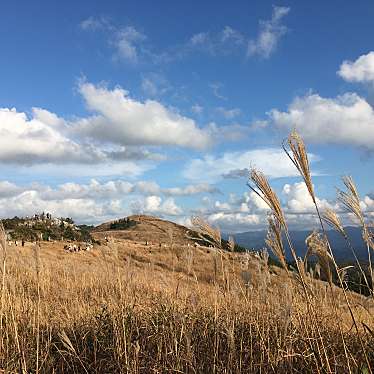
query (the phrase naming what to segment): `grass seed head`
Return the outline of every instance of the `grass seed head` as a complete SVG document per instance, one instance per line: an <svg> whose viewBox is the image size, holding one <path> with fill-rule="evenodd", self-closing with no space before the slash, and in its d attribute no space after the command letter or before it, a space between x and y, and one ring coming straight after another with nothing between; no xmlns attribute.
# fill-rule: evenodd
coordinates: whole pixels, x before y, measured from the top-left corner
<svg viewBox="0 0 374 374"><path fill-rule="evenodd" d="M279 222L285 229L286 223L283 211L279 200L276 194L272 188L271 188L269 183L267 179L263 173L259 171L254 168L252 168L250 172L250 180L254 186L249 183L247 184L249 188L251 188L257 195L261 197L263 201L267 204L272 211L273 214Z"/></svg>
<svg viewBox="0 0 374 374"><path fill-rule="evenodd" d="M266 244L281 263L285 270L288 270L286 261L285 256L285 252L282 239L282 227L278 220L274 217L270 216L268 218L268 230L267 235L265 241Z"/></svg>
<svg viewBox="0 0 374 374"><path fill-rule="evenodd" d="M197 231L200 236L200 239L207 241L219 248L221 248L222 243L221 242L221 234L219 229L213 227L205 220L202 217L196 216L192 217L191 218L191 222L193 226ZM208 237L209 239L206 238Z"/></svg>
<svg viewBox="0 0 374 374"><path fill-rule="evenodd" d="M347 189L347 191L338 190L338 199L347 210L352 213L358 219L362 226L366 225L365 224L364 219L360 205L360 198L356 187L351 176L346 176L342 178L343 182Z"/></svg>
<svg viewBox="0 0 374 374"><path fill-rule="evenodd" d="M334 210L327 208L324 212L322 216L322 219L331 227L337 231L345 238L347 238L347 235L344 229L339 217Z"/></svg>
<svg viewBox="0 0 374 374"><path fill-rule="evenodd" d="M320 265L327 277L329 283L332 284L332 275L330 266L330 262L332 261L331 255L329 253L328 248L328 244L325 238L322 238L320 234L314 231L306 239L306 244L308 249L307 256L311 255L315 255L318 259Z"/></svg>
<svg viewBox="0 0 374 374"><path fill-rule="evenodd" d="M294 129L287 139L287 143L289 147L289 151L286 147L284 143L283 149L296 167L303 178L306 184L308 190L314 202L316 200L313 187L310 170L308 157L305 145L300 135Z"/></svg>

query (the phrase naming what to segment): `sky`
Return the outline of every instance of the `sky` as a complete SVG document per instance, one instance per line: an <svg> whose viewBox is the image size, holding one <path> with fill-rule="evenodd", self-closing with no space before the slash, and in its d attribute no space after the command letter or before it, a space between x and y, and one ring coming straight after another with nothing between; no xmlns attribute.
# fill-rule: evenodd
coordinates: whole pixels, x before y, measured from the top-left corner
<svg viewBox="0 0 374 374"><path fill-rule="evenodd" d="M114 1L3 1L0 22L0 217L32 215L44 211L57 216L69 216L79 223L94 224L134 214L150 214L188 225L191 216L200 215L226 233L259 230L266 228L268 210L263 202L246 186L249 168L255 167L264 173L279 196L291 227L295 229L313 228L316 224L312 201L302 180L282 149L282 142L294 128L301 134L306 143L316 192L321 209L334 208L348 225L349 217L336 199L336 188L342 188L341 176L351 175L356 183L362 200L361 206L368 219L374 218L374 190L372 179L374 156L374 3L370 1L343 2L339 1L234 1Z"/></svg>

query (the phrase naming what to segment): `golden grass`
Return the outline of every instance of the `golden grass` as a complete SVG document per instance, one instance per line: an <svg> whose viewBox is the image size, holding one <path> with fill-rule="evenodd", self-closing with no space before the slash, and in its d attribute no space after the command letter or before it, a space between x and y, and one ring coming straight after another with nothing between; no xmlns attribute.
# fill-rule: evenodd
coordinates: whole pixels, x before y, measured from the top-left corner
<svg viewBox="0 0 374 374"><path fill-rule="evenodd" d="M312 183L306 149L300 136L294 131L290 136L285 150L305 181L319 217L323 235L313 234L307 239L309 252L316 254L330 282L319 282L306 272L305 261L296 257L280 201L264 175L255 169L251 170L249 187L263 199L271 210L267 244L283 265L283 269L268 266L268 255L265 250L258 256L248 253L241 254L222 251L220 232L201 218L193 219L198 235L217 248L183 246L181 242L176 243L173 232L169 233L169 245L145 245L122 239L111 239L107 246L96 246L93 252L63 253L63 243L47 243L7 248L4 231L0 225L0 245L2 262L0 326L0 368L8 373L293 373L372 373L374 336L373 298L366 298L345 289L342 279L343 269L339 269L323 226L323 220L343 234L344 230L334 212L320 214ZM344 182L349 192L339 192L339 197L348 210L359 218L369 251L371 234L360 209L358 193L352 179L346 178ZM297 267L294 272L289 270L285 261L282 233L284 233ZM341 289L332 284L330 263L334 265Z"/></svg>
<svg viewBox="0 0 374 374"><path fill-rule="evenodd" d="M313 327L302 290L297 282L280 268L269 268L251 255L228 253L222 259L222 267L214 268L215 249L196 249L193 266L195 277L187 273L185 257L178 258L175 249L161 249L157 246L147 247L117 240L108 247L97 248L91 253L63 253L62 244L42 243L39 252L39 278L35 266L35 252L30 244L21 250L15 247L8 248L8 269L5 282L2 345L0 367L8 372L79 373L144 373L189 372L193 373L290 372L324 372L328 370L345 373L347 362L339 332L339 325L343 332L351 368L358 368L365 363L356 334L351 329L351 320L341 291L334 287L334 300L323 282L309 280L313 295L311 299L327 350L328 365L321 353L312 351L308 340L315 340L319 338ZM356 318L372 329L372 304L361 296L349 294ZM240 275L246 262L251 275L248 293ZM368 353L373 339L362 327L361 332ZM338 310L333 312L333 301L339 304Z"/></svg>

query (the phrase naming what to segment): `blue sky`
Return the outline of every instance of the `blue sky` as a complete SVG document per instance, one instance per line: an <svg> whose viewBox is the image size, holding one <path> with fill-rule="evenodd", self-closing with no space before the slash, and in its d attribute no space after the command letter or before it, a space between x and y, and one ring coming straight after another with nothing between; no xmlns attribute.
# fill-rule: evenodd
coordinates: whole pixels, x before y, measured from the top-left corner
<svg viewBox="0 0 374 374"><path fill-rule="evenodd" d="M354 177L362 198L362 207L369 218L373 215L374 207L372 180L374 140L374 45L372 39L374 32L374 4L368 1L348 2L329 1L301 2L213 2L89 1L15 1L3 3L0 18L0 38L2 49L0 64L0 216L32 214L45 209L56 215L68 215L80 222L94 223L134 213L159 215L185 224L191 215L200 214L225 231L245 231L265 228L267 209L246 188L246 169L253 165L263 170L281 197L291 225L295 227L313 227L315 219L305 187L281 151L281 142L294 127L299 131L307 143L315 184L321 207L331 207L345 215L335 198L335 186L341 186L340 177L348 173Z"/></svg>

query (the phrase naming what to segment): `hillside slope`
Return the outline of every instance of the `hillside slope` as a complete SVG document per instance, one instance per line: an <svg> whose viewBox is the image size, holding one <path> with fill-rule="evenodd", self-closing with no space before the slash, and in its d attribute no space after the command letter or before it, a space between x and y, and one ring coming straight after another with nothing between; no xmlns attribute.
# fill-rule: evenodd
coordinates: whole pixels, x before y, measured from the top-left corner
<svg viewBox="0 0 374 374"><path fill-rule="evenodd" d="M140 215L133 215L123 219L104 223L98 226L93 230L92 234L96 239L101 240L108 236L117 239L122 239L129 240L140 243L160 244L163 245L172 243L174 244L181 245L194 244L193 240L189 238L189 229L181 225L152 216Z"/></svg>

